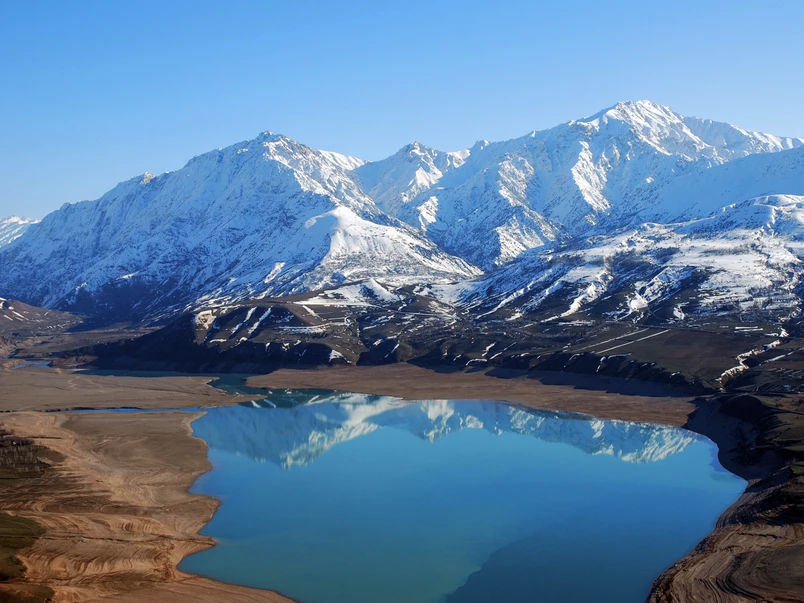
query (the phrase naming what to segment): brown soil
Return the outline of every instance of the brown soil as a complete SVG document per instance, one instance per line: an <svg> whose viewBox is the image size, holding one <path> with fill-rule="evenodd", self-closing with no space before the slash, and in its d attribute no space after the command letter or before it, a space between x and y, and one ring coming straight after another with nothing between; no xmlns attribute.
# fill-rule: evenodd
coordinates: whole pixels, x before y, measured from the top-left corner
<svg viewBox="0 0 804 603"><path fill-rule="evenodd" d="M288 599L272 592L227 585L179 572L176 566L184 556L213 546L213 540L197 534L215 512L217 500L187 492L197 476L209 469L204 442L191 436L190 422L201 413L174 412L152 413L49 413L25 411L4 413L0 418L5 427L48 447L51 466L41 477L26 480L3 489L0 510L34 520L46 533L19 554L27 569L25 580L31 586L51 586L58 602L104 601L211 601L288 603ZM40 409L100 405L156 408L230 403L233 399L205 385L203 379L121 379L113 377L88 377L34 370L0 371L0 410L10 411L21 406ZM0 588L0 601L9 591L18 590L20 585Z"/></svg>
<svg viewBox="0 0 804 603"><path fill-rule="evenodd" d="M141 377L117 377L99 376L52 369L4 368L0 365L0 412L17 411L47 411L89 408L96 409L130 407L147 409L164 408L198 408L220 404L230 404L252 398L227 396L220 391L207 385L210 378L202 376L145 378Z"/></svg>
<svg viewBox="0 0 804 603"><path fill-rule="evenodd" d="M438 372L408 364L393 364L380 366L338 367L306 370L284 369L248 379L247 384L254 387L277 388L318 388L393 396L408 400L435 399L486 399L507 401L536 409L566 411L585 413L601 418L657 423L680 426L685 424L688 416L695 408L690 402L690 397L672 396L673 390L641 384L646 395L627 395L605 391L594 391L561 385L549 385L528 377L525 371L494 371L501 377L493 378L482 372ZM571 375L572 380L578 385L591 380L583 375ZM620 385L615 378L607 381L613 390Z"/></svg>

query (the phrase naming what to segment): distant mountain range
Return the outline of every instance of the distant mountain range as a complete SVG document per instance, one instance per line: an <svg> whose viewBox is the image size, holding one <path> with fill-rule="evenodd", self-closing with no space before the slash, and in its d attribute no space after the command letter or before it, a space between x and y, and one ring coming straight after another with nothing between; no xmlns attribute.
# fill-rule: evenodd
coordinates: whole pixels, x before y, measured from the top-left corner
<svg viewBox="0 0 804 603"><path fill-rule="evenodd" d="M782 323L801 312L802 228L804 214L804 140L751 132L728 124L686 117L649 101L624 102L592 116L504 142L479 141L468 150L445 153L414 142L382 161L371 162L311 148L273 132L195 157L180 170L156 176L147 173L120 184L98 200L65 205L37 224L0 221L0 295L40 306L82 312L107 321L155 319L206 306L309 291L373 279L391 291L402 286L433 285L429 292L443 303L460 306L479 315L537 313L541 320L570 318L591 310L612 319L630 318L659 306L668 320L683 321L686 315L756 310Z"/></svg>

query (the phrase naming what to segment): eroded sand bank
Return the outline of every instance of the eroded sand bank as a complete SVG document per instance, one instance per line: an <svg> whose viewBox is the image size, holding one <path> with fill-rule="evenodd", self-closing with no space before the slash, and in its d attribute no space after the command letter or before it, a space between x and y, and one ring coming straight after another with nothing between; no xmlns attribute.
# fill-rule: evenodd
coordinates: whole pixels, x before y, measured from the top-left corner
<svg viewBox="0 0 804 603"><path fill-rule="evenodd" d="M46 528L46 534L21 555L27 567L27 581L54 587L57 601L170 601L289 602L276 593L223 584L177 571L177 564L187 555L214 545L212 540L197 533L209 521L218 504L214 499L187 492L197 476L209 469L204 441L192 436L190 422L201 414L182 412L140 413L95 413L7 412L16 408L68 408L78 406L138 406L142 408L189 407L232 402L232 398L206 386L204 378L124 379L109 377L88 377L35 370L0 371L0 408L8 413L0 416L0 422L18 434L30 437L50 450L48 457L53 466L44 476L2 491L2 510L30 517Z"/></svg>

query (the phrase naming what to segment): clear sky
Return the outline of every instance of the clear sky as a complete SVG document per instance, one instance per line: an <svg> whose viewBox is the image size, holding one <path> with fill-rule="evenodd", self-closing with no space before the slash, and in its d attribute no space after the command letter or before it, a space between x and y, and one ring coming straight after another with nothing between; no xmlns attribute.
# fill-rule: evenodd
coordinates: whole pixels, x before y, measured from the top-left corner
<svg viewBox="0 0 804 603"><path fill-rule="evenodd" d="M414 139L443 150L463 149L479 139L501 140L589 115L620 100L652 99L685 114L712 118L771 133L804 137L804 0L553 1L353 1L231 1L182 0L151 2L4 0L0 3L0 216L19 214L40 217L65 202L98 197L118 182L143 173L178 169L193 155L250 138L269 128L314 147L380 160Z"/></svg>

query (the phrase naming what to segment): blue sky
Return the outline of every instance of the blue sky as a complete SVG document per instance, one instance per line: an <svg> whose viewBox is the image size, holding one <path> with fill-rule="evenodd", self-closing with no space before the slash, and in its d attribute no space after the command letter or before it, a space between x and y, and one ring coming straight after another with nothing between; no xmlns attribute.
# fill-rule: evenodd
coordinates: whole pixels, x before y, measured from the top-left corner
<svg viewBox="0 0 804 603"><path fill-rule="evenodd" d="M804 63L800 27L804 20L804 3L799 0L756 1L563 1L546 4L529 1L281 2L268 1L66 2L4 0L0 5L0 65L4 81L0 96L0 215L19 214L40 217L65 202L98 197L120 181L142 173L178 169L193 155L250 138L269 128L315 147L379 160L414 139L447 151L467 147L479 139L502 140L596 112L621 100L646 98L669 105L681 113L728 121L752 129L804 138Z"/></svg>

